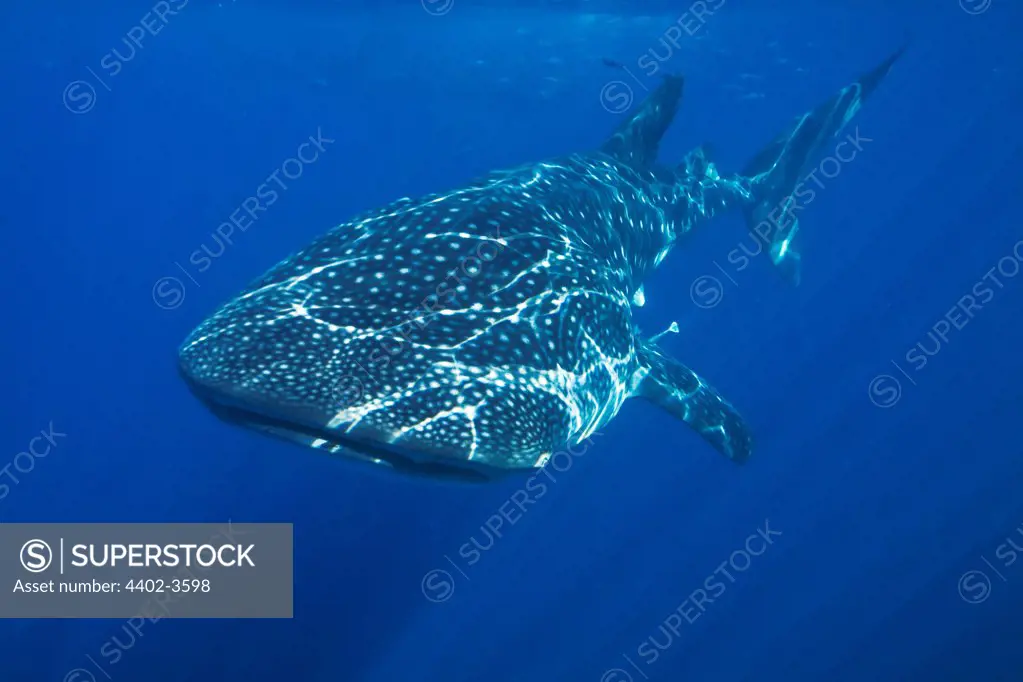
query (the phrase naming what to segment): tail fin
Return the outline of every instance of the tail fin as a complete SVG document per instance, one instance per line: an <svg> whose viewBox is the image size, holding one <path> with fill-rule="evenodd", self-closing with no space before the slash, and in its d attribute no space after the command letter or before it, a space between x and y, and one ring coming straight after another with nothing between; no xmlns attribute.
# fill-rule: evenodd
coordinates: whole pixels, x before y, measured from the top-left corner
<svg viewBox="0 0 1023 682"><path fill-rule="evenodd" d="M805 170L815 155L820 152L828 140L836 136L859 110L863 102L876 88L905 49L904 45L875 68L816 108L797 118L791 126L757 154L742 171L742 175L749 179L755 200L745 210L746 221L750 230L770 241L770 254L773 262L792 283L798 284L800 277L800 254L791 245L799 227L799 220L792 213L799 208L793 196Z"/></svg>

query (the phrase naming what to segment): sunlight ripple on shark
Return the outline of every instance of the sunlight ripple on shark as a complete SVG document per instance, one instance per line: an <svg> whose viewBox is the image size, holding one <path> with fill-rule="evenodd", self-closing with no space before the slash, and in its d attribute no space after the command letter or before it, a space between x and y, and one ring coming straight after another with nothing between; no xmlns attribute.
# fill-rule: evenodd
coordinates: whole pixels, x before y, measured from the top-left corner
<svg viewBox="0 0 1023 682"><path fill-rule="evenodd" d="M221 418L314 448L416 474L474 480L543 465L554 451L583 442L616 415L627 398L643 397L686 423L722 454L739 463L751 456L752 437L739 413L700 376L659 349L656 337L644 337L633 322L633 306L642 305L644 280L665 258L678 238L728 208L744 211L751 230L763 216L790 199L801 173L823 146L844 127L901 54L901 50L796 122L735 175L721 175L700 148L674 168L655 164L659 141L676 114L684 79L670 75L599 149L492 173L457 190L403 200L340 225L279 264L200 324L179 349L179 369L191 389ZM772 235L772 261L793 279L798 277L799 256L792 244L796 225Z"/></svg>

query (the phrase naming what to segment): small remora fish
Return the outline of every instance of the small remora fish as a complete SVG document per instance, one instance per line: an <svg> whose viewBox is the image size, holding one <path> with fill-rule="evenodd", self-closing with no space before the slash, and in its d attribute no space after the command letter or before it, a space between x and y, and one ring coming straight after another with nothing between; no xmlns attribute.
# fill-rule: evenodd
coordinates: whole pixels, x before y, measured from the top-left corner
<svg viewBox="0 0 1023 682"><path fill-rule="evenodd" d="M192 390L220 417L308 446L413 473L475 480L542 466L553 452L585 441L614 416L629 397L643 397L684 421L726 457L741 463L751 455L752 438L740 414L698 375L657 347L658 336L644 337L633 322L633 306L643 304L643 281L662 262L678 238L725 209L741 208L752 229L767 212L787 201L811 158L846 124L898 57L898 53L795 123L738 174L722 177L701 147L673 169L655 164L659 141L674 117L683 89L683 78L670 75L599 149L491 174L460 189L394 204L340 225L276 267L197 326L179 350L179 369ZM798 222L772 236L772 260L795 280L800 256L791 244Z"/></svg>

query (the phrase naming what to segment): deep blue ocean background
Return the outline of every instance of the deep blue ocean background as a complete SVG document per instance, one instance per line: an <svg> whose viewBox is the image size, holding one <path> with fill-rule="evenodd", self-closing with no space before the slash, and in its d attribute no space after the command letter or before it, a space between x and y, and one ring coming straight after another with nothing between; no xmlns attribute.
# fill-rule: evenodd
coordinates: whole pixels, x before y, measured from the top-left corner
<svg viewBox="0 0 1023 682"><path fill-rule="evenodd" d="M763 256L738 273L725 256L747 238L740 215L717 218L669 257L649 283L639 321L649 333L679 322L665 346L738 405L757 435L756 457L742 468L723 460L684 425L634 400L472 566L458 553L523 482L465 486L396 477L221 424L191 396L175 370L175 348L201 319L272 265L334 224L396 198L452 188L486 171L597 146L622 118L600 100L607 82L624 79L638 100L658 78L608 69L603 57L634 65L688 9L684 2L430 2L190 2L111 77L101 64L154 3L61 1L4 7L2 267L4 375L0 465L6 465L49 425L66 435L0 498L0 521L282 521L295 523L293 620L160 620L132 641L117 620L2 621L0 679L7 681L345 681L544 682L878 680L1019 681L1023 664L1023 562L1000 558L1009 539L1023 548L1023 278L1012 250L1022 238L1023 5L1005 0L834 3L729 0L674 51L667 68L688 76L683 107L661 150L666 162L709 140L722 170L736 170L788 123L910 40L909 50L853 122L871 142L830 181L802 216L803 283L786 286ZM188 257L302 142L319 131L336 142L204 273ZM765 523L779 536L651 662L637 652L676 609ZM936 346L928 332L1005 257L992 298ZM716 305L700 308L689 293L703 275L719 282ZM154 298L154 285L170 276L182 285L176 305ZM424 575L445 570L454 582L424 596ZM905 356L918 342L935 352L919 370ZM124 654L115 664L99 654L116 636Z"/></svg>

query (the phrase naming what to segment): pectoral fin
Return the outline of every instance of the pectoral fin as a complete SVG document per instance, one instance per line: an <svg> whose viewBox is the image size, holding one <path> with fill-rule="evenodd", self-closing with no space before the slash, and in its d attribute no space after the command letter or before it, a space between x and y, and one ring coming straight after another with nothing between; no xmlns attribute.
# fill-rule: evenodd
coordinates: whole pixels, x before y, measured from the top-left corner
<svg viewBox="0 0 1023 682"><path fill-rule="evenodd" d="M665 354L650 341L644 341L640 348L640 361L646 372L634 388L633 395L647 399L681 420L694 429L719 452L737 463L743 463L749 458L752 447L752 436L740 414L717 392L689 368Z"/></svg>

